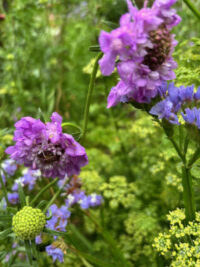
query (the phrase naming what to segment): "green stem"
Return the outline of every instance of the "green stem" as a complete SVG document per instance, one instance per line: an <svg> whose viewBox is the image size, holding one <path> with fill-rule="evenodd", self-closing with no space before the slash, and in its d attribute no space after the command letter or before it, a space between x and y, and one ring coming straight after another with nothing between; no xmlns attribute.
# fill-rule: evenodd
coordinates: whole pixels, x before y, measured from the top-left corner
<svg viewBox="0 0 200 267"><path fill-rule="evenodd" d="M199 157L200 155L200 147L197 148L197 149L190 160L189 161L187 167L189 168L193 167L192 166Z"/></svg>
<svg viewBox="0 0 200 267"><path fill-rule="evenodd" d="M7 207L9 204L9 203L7 195L7 191L2 178L2 175L0 175L0 181L2 190L6 201ZM3 171L2 168L1 170Z"/></svg>
<svg viewBox="0 0 200 267"><path fill-rule="evenodd" d="M69 122L64 122L66 123L62 123L62 127L68 126L73 127L77 129L81 132L82 132L81 126L80 128L78 125L77 125L73 123Z"/></svg>
<svg viewBox="0 0 200 267"><path fill-rule="evenodd" d="M185 162L185 158L181 151L179 147L173 138L169 137L167 138L170 140L178 154L181 159L184 164Z"/></svg>
<svg viewBox="0 0 200 267"><path fill-rule="evenodd" d="M200 12L194 5L190 0L183 0L188 7L195 15L199 20L200 18Z"/></svg>
<svg viewBox="0 0 200 267"><path fill-rule="evenodd" d="M195 218L195 213L196 207L195 209L194 193L192 187L192 178L190 173L190 169L188 168L184 165L182 168L182 177L183 191L185 208L186 220L186 222L193 221Z"/></svg>
<svg viewBox="0 0 200 267"><path fill-rule="evenodd" d="M65 122L67 123L62 123L62 127L63 127L67 126L72 127L78 130L79 131L78 135L79 134L78 138L75 139L78 140L79 140L82 134L82 130L80 126L79 128L79 126L75 124L70 122ZM75 136L75 133L74 134Z"/></svg>
<svg viewBox="0 0 200 267"><path fill-rule="evenodd" d="M166 135L172 144L180 158L183 163L185 163L185 157L181 151L179 147L175 141L172 136L170 136L165 127L164 128L162 124L159 120L158 118L157 121L161 127L162 127Z"/></svg>
<svg viewBox="0 0 200 267"><path fill-rule="evenodd" d="M185 141L184 150L184 155L177 144L173 138L167 131L168 130L164 127L163 127L162 123L158 121L160 125L161 125L165 132L165 133L173 145L183 164L182 171L182 181L183 189L184 201L186 218L186 222L193 221L195 218L195 212L196 208L195 207L194 194L192 186L192 178L190 173L190 169L192 165L197 159L199 156L200 152L200 148L197 149L191 159L187 166L186 157L186 153L188 145L188 141Z"/></svg>
<svg viewBox="0 0 200 267"><path fill-rule="evenodd" d="M185 139L184 146L184 154L186 155L188 148L189 142L190 140L188 134Z"/></svg>
<svg viewBox="0 0 200 267"><path fill-rule="evenodd" d="M104 229L103 228L98 222L95 217L91 214L92 213L84 210L81 210L94 224L99 232L110 247L113 255L120 265L122 267L127 267L131 266L129 262L125 259L123 254L118 247L118 246L117 242L113 239L109 232Z"/></svg>
<svg viewBox="0 0 200 267"><path fill-rule="evenodd" d="M50 206L53 204L56 199L61 193L65 185L68 181L69 180L67 180L62 187L58 190L47 204L43 211L44 213L45 214Z"/></svg>
<svg viewBox="0 0 200 267"><path fill-rule="evenodd" d="M26 253L28 257L28 260L31 267L32 265L32 254L30 242L29 240L25 240L24 242Z"/></svg>
<svg viewBox="0 0 200 267"><path fill-rule="evenodd" d="M30 202L31 206L35 203L42 194L49 188L55 184L58 180L58 178L55 179L50 183L45 186L35 197L31 202L31 204Z"/></svg>
<svg viewBox="0 0 200 267"><path fill-rule="evenodd" d="M88 91L87 95L85 108L84 113L84 118L83 131L81 136L82 142L84 139L86 134L88 121L89 111L92 96L95 83L95 81L98 69L98 62L101 57L102 57L102 53L99 53L96 59L94 64L93 69L90 80Z"/></svg>

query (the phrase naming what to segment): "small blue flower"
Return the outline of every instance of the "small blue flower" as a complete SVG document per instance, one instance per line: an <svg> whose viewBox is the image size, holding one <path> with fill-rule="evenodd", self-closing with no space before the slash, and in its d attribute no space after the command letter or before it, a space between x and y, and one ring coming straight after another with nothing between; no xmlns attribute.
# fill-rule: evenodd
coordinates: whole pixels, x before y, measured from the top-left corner
<svg viewBox="0 0 200 267"><path fill-rule="evenodd" d="M197 91L194 95L194 99L196 100L200 100L200 85L197 89Z"/></svg>
<svg viewBox="0 0 200 267"><path fill-rule="evenodd" d="M8 160L3 161L1 165L1 166L8 176L13 176L15 173L17 169L17 165L15 161L11 159L6 159Z"/></svg>
<svg viewBox="0 0 200 267"><path fill-rule="evenodd" d="M187 108L185 110L185 115L182 111L181 113L183 118L186 122L190 124L195 124L199 130L200 128L200 109L197 109L195 106L193 109Z"/></svg>
<svg viewBox="0 0 200 267"><path fill-rule="evenodd" d="M190 108L186 108L185 111L186 114L185 115L182 111L181 113L183 118L187 123L192 124L196 121L196 115L197 109L196 107L191 110Z"/></svg>
<svg viewBox="0 0 200 267"><path fill-rule="evenodd" d="M61 249L53 246L51 245L50 245L45 248L45 249L48 255L52 256L53 260L54 263L56 260L60 260L58 261L62 262L64 261L63 257L64 255Z"/></svg>
<svg viewBox="0 0 200 267"><path fill-rule="evenodd" d="M56 204L54 204L50 206L50 209L52 213L52 218L46 222L46 227L52 229L52 230L61 231L66 231L66 227L68 222L67 219L71 216L71 212L69 211L67 206L62 205L59 209Z"/></svg>
<svg viewBox="0 0 200 267"><path fill-rule="evenodd" d="M14 193L8 193L7 197L8 195L8 201L12 204L17 204L19 200L19 196L17 192L12 192Z"/></svg>
<svg viewBox="0 0 200 267"><path fill-rule="evenodd" d="M157 115L159 119L167 118L166 119L173 124L179 124L177 115L172 111L173 109L173 103L168 99L170 98L166 98L166 99L162 101L157 103L156 105L152 107L149 113L153 115Z"/></svg>
<svg viewBox="0 0 200 267"><path fill-rule="evenodd" d="M194 89L194 85L192 85L187 87L181 86L179 90L180 97L182 101L192 101L193 97Z"/></svg>

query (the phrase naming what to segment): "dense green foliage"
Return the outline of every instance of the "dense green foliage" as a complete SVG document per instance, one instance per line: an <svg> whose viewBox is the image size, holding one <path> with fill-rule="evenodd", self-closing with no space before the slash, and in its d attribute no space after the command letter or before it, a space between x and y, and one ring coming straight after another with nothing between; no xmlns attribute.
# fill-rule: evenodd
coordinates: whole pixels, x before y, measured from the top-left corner
<svg viewBox="0 0 200 267"><path fill-rule="evenodd" d="M181 170L178 158L169 141L156 123L146 114L135 109L129 105L120 105L110 110L106 110L106 100L109 90L116 82L117 77L114 73L111 78L103 77L98 73L90 111L88 129L84 145L89 158L89 165L82 171L81 176L83 187L88 194L95 191L105 197L102 207L90 212L100 226L96 225L92 219L77 210L71 218L67 230L73 240L72 244L78 246L82 254L75 253L69 249L66 237L60 237L60 246L64 247L66 251L64 264L53 264L50 258L44 252L40 258L40 266L71 266L75 267L90 266L108 266L105 262L111 262L112 266L128 266L121 262L117 265L117 259L114 257L107 241L110 237L110 247L114 238L117 247L132 266L142 267L149 266L161 267L169 264L169 260L159 255L152 245L156 236L168 228L167 214L172 210L183 207L182 197ZM0 75L0 150L1 160L5 159L4 149L12 143L12 137L15 121L24 116L31 116L47 120L53 111L59 112L63 117L65 121L75 122L82 127L83 113L89 80L96 52L89 52L89 46L98 44L98 36L101 29L109 30L116 25L121 14L126 11L125 1L117 0L93 1L70 0L66 1L44 0L4 1L0 11L6 15L5 20L0 22L0 56L1 60ZM200 25L197 19L183 3L178 3L176 7L182 18L182 22L176 29L177 39L179 43L175 52L175 57L179 64L177 71L177 84L182 84L199 86L200 70L199 64L200 60ZM199 161L193 168L195 183L199 186ZM67 131L77 136L73 128L68 127ZM190 145L191 153L195 145L195 142ZM200 0L194 2L200 9ZM198 186L195 193L199 196L200 190ZM8 252L11 247L2 245ZM45 250L41 244L40 250ZM177 131L177 135L182 133Z"/></svg>

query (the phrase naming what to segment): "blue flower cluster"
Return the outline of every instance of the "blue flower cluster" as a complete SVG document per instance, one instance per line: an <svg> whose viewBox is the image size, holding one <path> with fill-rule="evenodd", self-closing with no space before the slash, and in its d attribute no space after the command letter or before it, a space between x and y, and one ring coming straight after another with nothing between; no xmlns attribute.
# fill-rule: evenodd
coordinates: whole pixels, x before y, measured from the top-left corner
<svg viewBox="0 0 200 267"><path fill-rule="evenodd" d="M17 204L19 200L18 192L18 186L20 183L22 187L28 186L27 187L29 191L33 190L34 187L36 183L37 179L39 179L41 176L41 172L38 170L32 170L25 168L22 172L22 176L15 180L15 181L12 187L12 193L8 193L8 199L11 204Z"/></svg>
<svg viewBox="0 0 200 267"><path fill-rule="evenodd" d="M200 98L200 86L195 93L194 89L194 85L186 87L183 86L177 87L173 84L175 83L171 83L170 82L169 87L166 82L159 87L159 91L160 95L163 100L159 102L154 106L150 109L150 114L157 116L158 116L159 119L163 119L163 118L167 119L170 123L179 125L180 123L177 115L180 110L185 108L185 115L182 111L181 114L184 120L188 123L192 123L196 124L199 129L200 127L199 117L200 115L200 110L195 107L194 109L186 108L189 104L190 107L192 103L196 103Z"/></svg>
<svg viewBox="0 0 200 267"><path fill-rule="evenodd" d="M2 162L0 166L1 170L0 169L0 174L3 180L4 184L6 184L6 178L8 178L12 177L15 173L17 169L17 165L15 161L11 159L7 159ZM1 188L1 184L0 186Z"/></svg>
<svg viewBox="0 0 200 267"><path fill-rule="evenodd" d="M75 204L79 204L81 209L86 209L97 206L102 204L102 196L98 195L95 193L87 196L84 191L80 190L81 184L80 179L76 176L72 177L70 181L67 176L62 180L58 180L58 186L61 187L68 181L68 184L63 189L67 192L62 195L66 197L65 204L59 208L56 204L51 205L49 209L50 209L52 214L52 218L46 222L46 227L52 230L61 231L65 232L68 221L72 213L68 210ZM53 261L58 260L63 263L63 259L64 253L60 248L56 247L52 244L46 247L46 251L53 259ZM37 244L42 243L42 238L40 234L35 240ZM54 236L54 240L58 237ZM48 210L48 216L50 213Z"/></svg>

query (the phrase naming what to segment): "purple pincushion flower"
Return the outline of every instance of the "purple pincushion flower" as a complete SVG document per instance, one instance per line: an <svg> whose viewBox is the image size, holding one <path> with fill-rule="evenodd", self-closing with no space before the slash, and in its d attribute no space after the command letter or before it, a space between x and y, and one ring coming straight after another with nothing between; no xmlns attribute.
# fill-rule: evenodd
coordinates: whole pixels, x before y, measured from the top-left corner
<svg viewBox="0 0 200 267"><path fill-rule="evenodd" d="M62 126L61 128L62 119L60 115L54 112L51 117L51 121L45 124L39 120L29 117L25 117L23 118L15 124L16 129L14 135L15 145L7 148L6 153L10 154L10 157L20 164L24 164L26 167L30 167L33 171L39 169L43 176L55 178L58 177L62 179L64 178L66 174L69 176L80 173L80 168L84 166L89 162L84 148L70 135L62 132Z"/></svg>
<svg viewBox="0 0 200 267"><path fill-rule="evenodd" d="M61 249L53 246L54 245L50 245L46 247L46 251L48 255L52 256L53 260L54 263L56 260L60 260L58 261L63 262L64 260L63 258L64 254Z"/></svg>
<svg viewBox="0 0 200 267"><path fill-rule="evenodd" d="M101 51L105 54L99 62L101 70L103 75L110 75L116 67L121 79L117 85L113 87L108 97L108 108L114 106L120 102L129 102L134 100L140 103L147 103L159 93L159 87L165 81L172 80L176 77L173 70L178 66L172 57L173 50L177 43L170 31L175 26L180 22L180 18L171 7L177 0L156 0L151 9L144 6L141 10L137 10L132 4L130 0L127 1L129 12L121 17L120 22L120 27L108 33L103 30L100 34L99 40Z"/></svg>

